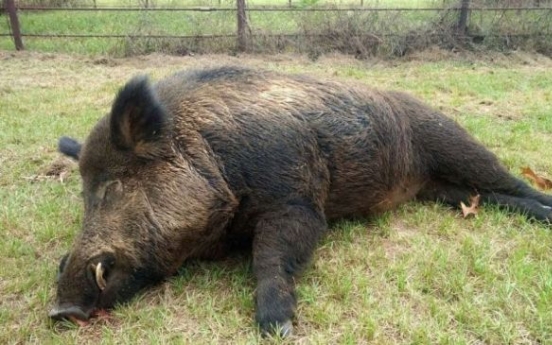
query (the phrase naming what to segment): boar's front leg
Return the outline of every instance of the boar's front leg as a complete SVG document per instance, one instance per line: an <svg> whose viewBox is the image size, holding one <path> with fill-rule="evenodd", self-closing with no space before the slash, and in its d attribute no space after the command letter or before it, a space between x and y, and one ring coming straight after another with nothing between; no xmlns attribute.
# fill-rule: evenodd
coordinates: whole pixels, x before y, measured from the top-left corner
<svg viewBox="0 0 552 345"><path fill-rule="evenodd" d="M277 333L284 337L292 334L292 325L291 321L294 315L296 303L294 278L309 261L320 236L326 231L327 225L323 213L307 202L289 202L276 210L263 214L256 225L253 243L253 270L257 280L256 299L256 320L260 327L263 335Z"/></svg>

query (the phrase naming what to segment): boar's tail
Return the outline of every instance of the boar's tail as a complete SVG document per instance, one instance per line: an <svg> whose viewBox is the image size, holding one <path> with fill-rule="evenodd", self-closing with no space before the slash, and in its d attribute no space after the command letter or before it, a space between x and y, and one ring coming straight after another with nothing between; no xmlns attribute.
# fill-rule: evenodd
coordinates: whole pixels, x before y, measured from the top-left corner
<svg viewBox="0 0 552 345"><path fill-rule="evenodd" d="M82 144L75 140L71 138L67 137L64 136L59 139L58 144L58 149L61 153L77 160L79 159L80 152L81 150Z"/></svg>

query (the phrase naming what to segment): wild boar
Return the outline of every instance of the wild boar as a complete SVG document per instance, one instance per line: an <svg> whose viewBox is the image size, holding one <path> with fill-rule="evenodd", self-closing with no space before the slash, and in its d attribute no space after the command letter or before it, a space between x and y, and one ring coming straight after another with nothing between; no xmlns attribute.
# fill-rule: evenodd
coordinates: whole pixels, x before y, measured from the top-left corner
<svg viewBox="0 0 552 345"><path fill-rule="evenodd" d="M379 91L363 86L244 68L222 67L177 73L152 85L146 77L135 77L120 90L109 113L96 124L83 145L69 138L60 139L60 151L79 160L84 202L83 226L68 255L60 265L56 304L49 315L55 319L87 320L94 312L128 300L138 292L171 276L189 259L221 257L234 243L250 243L253 271L256 281L256 321L263 333L277 332L290 335L296 304L294 280L309 261L320 238L326 233L328 221L347 217L376 215L410 199L437 201L457 207L475 194L480 194L482 204L493 204L546 223L552 220L552 197L537 191L510 174L494 155L473 138L453 120L404 93Z"/></svg>

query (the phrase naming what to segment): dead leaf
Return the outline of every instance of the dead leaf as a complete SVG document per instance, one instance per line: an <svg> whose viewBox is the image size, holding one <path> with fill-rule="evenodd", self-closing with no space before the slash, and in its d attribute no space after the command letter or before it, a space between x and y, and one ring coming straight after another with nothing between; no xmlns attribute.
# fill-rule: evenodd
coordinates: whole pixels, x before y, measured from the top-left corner
<svg viewBox="0 0 552 345"><path fill-rule="evenodd" d="M460 203L461 205L463 215L464 219L470 215L477 216L478 212L479 204L480 200L480 196L478 193L477 195L470 197L470 206L466 206L463 202Z"/></svg>
<svg viewBox="0 0 552 345"><path fill-rule="evenodd" d="M524 167L523 169L522 167L522 175L532 181L534 185L536 185L539 189L544 190L552 189L552 181L536 174L533 170L528 167Z"/></svg>

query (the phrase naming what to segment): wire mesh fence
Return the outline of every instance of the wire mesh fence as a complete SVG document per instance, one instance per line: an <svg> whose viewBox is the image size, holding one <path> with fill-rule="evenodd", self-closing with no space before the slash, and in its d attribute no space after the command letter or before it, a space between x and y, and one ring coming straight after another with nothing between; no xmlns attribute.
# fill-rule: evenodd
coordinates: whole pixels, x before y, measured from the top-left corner
<svg viewBox="0 0 552 345"><path fill-rule="evenodd" d="M361 57L374 56L400 56L434 45L452 49L456 47L475 49L528 49L552 55L552 0L276 0L202 0L180 2L168 0L21 0L16 4L11 0L4 0L5 21L0 21L0 48L10 49L16 36L29 48L34 49L90 53L104 53L116 55L129 55L159 52L178 54L231 52L243 51L264 53L285 52L301 52L315 57L325 52L336 51ZM13 11L20 25L20 35L15 34ZM245 5L243 15L238 15L238 5L241 1ZM8 12L10 1L15 9Z"/></svg>

